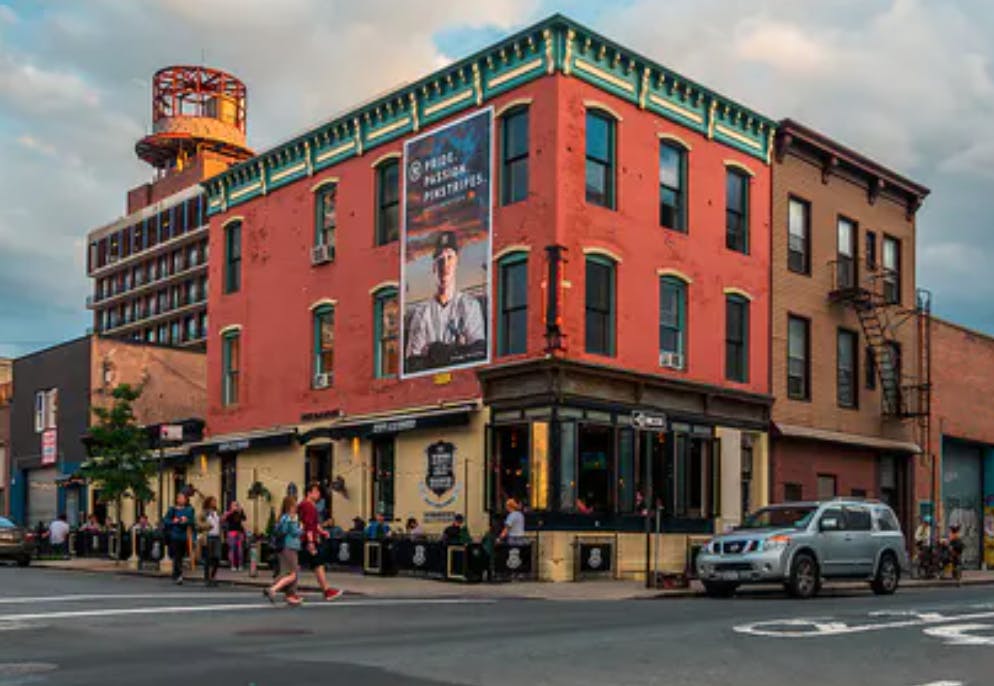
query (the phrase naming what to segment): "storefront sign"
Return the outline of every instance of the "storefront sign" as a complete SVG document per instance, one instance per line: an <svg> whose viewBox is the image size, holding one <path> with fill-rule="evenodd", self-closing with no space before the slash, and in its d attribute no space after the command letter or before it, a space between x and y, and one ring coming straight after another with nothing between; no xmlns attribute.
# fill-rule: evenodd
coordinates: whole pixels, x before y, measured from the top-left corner
<svg viewBox="0 0 994 686"><path fill-rule="evenodd" d="M396 433L402 431L411 430L417 427L417 419L407 419L395 421L391 421L376 423L372 425L371 433L375 435L391 433Z"/></svg>
<svg viewBox="0 0 994 686"><path fill-rule="evenodd" d="M440 441L431 445L426 449L427 461L425 484L428 490L439 499L454 488L455 483L454 464L455 446L449 442Z"/></svg>
<svg viewBox="0 0 994 686"><path fill-rule="evenodd" d="M610 573L612 568L612 545L609 543L579 543L579 564L580 572L585 574L598 573Z"/></svg>
<svg viewBox="0 0 994 686"><path fill-rule="evenodd" d="M228 441L217 445L217 452L236 452L245 450L250 447L250 441L246 439L242 439L240 440Z"/></svg>
<svg viewBox="0 0 994 686"><path fill-rule="evenodd" d="M487 108L405 142L404 154L404 206L401 245L401 268L402 348L401 377L442 372L489 362L489 339L488 332L491 252L493 109Z"/></svg>
<svg viewBox="0 0 994 686"><path fill-rule="evenodd" d="M659 414L640 411L633 411L631 415L631 423L633 427L643 429L656 429L665 430L667 426L667 418L665 414Z"/></svg>
<svg viewBox="0 0 994 686"><path fill-rule="evenodd" d="M41 443L41 463L43 466L48 465L54 465L57 461L57 429L46 429L42 434Z"/></svg>
<svg viewBox="0 0 994 686"><path fill-rule="evenodd" d="M341 415L341 409L334 409L332 410L328 410L313 412L301 413L300 418L300 422L309 422L340 417Z"/></svg>

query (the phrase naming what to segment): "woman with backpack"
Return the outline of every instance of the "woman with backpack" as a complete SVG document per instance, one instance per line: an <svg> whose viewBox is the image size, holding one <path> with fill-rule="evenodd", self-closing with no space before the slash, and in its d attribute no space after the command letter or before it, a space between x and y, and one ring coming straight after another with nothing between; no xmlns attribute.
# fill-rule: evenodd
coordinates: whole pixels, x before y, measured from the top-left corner
<svg viewBox="0 0 994 686"><path fill-rule="evenodd" d="M195 516L194 509L189 505L187 496L185 492L181 491L175 495L175 503L166 513L164 519L164 526L169 547L169 553L173 562L172 579L178 586L183 584L183 562L187 553L188 539L188 533L195 524Z"/></svg>
<svg viewBox="0 0 994 686"><path fill-rule="evenodd" d="M296 606L301 605L301 599L297 593L298 563L298 554L301 548L301 536L302 530L298 519L296 497L287 495L282 502L281 515L273 533L273 542L274 550L278 553L280 576L273 585L262 592L272 603L275 603L275 594L281 591L285 593L287 605Z"/></svg>

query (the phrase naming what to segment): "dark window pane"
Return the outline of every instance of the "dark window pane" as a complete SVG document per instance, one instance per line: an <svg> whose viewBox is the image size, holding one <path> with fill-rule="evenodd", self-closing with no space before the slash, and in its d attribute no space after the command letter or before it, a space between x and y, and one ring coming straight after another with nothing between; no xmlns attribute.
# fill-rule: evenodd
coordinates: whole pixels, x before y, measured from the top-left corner
<svg viewBox="0 0 994 686"><path fill-rule="evenodd" d="M608 205L607 192L607 169L604 165L592 160L588 159L586 163L586 197L587 201L604 206Z"/></svg>
<svg viewBox="0 0 994 686"><path fill-rule="evenodd" d="M505 152L506 160L528 154L528 111L525 109L505 117Z"/></svg>
<svg viewBox="0 0 994 686"><path fill-rule="evenodd" d="M610 161L610 122L603 116L588 111L586 118L586 153L588 158L592 158L606 163Z"/></svg>
<svg viewBox="0 0 994 686"><path fill-rule="evenodd" d="M738 297L733 296L726 298L726 379L741 382L747 381L748 375L747 349L748 327L748 302Z"/></svg>
<svg viewBox="0 0 994 686"><path fill-rule="evenodd" d="M380 166L378 170L376 241L377 245L383 245L398 239L399 235L399 164L395 161L389 161Z"/></svg>
<svg viewBox="0 0 994 686"><path fill-rule="evenodd" d="M501 334L498 347L498 354L516 354L525 352L526 346L527 316L527 261L522 260L501 266L500 323Z"/></svg>
<svg viewBox="0 0 994 686"><path fill-rule="evenodd" d="M614 267L588 258L586 265L586 323L585 340L587 352L606 355L613 355L613 338L614 314L613 289Z"/></svg>

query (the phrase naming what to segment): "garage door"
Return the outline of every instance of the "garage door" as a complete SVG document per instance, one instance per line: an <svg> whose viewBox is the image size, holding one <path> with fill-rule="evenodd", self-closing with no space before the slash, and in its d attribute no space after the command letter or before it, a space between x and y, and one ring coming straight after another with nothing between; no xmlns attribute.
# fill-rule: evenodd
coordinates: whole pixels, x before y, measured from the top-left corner
<svg viewBox="0 0 994 686"><path fill-rule="evenodd" d="M57 487L55 481L57 475L55 467L47 469L30 470L27 474L28 496L26 524L31 527L36 526L38 522L42 522L47 526L55 517L57 513Z"/></svg>
<svg viewBox="0 0 994 686"><path fill-rule="evenodd" d="M981 504L982 483L981 478L981 453L978 447L952 439L944 438L942 446L942 468L943 472L942 493L947 527L952 524L958 524L961 528L961 535L965 546L962 561L964 568L975 569L980 567L982 513Z"/></svg>

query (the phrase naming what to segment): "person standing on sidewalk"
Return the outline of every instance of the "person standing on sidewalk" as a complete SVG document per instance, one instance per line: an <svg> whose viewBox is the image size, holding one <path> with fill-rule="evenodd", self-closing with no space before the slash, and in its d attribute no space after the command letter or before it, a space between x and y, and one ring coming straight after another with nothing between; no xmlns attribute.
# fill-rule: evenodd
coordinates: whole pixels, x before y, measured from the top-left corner
<svg viewBox="0 0 994 686"><path fill-rule="evenodd" d="M245 538L244 523L247 518L243 510L237 501L232 501L229 505L229 509L225 514L223 520L226 531L228 550L228 557L230 566L233 571L240 571L244 563L243 556Z"/></svg>
<svg viewBox="0 0 994 686"><path fill-rule="evenodd" d="M170 507L164 518L170 556L173 562L172 579L178 586L183 584L183 563L187 553L188 535L194 525L195 517L194 509L189 504L187 495L182 491L176 494L174 506Z"/></svg>
<svg viewBox="0 0 994 686"><path fill-rule="evenodd" d="M321 499L321 488L319 482L313 481L306 486L305 498L300 504L298 510L303 532L302 548L300 554L300 565L313 571L321 589L325 600L331 601L340 597L343 592L339 589L333 588L328 585L324 565L324 559L321 551L324 539L328 538L328 534L320 525L319 515L316 504Z"/></svg>
<svg viewBox="0 0 994 686"><path fill-rule="evenodd" d="M271 602L275 603L275 594L281 591L285 593L287 605L296 606L301 605L301 600L297 592L298 570L298 555L301 548L301 539L302 529L298 520L298 509L295 496L286 496L283 501L281 511L281 516L274 530L274 538L278 552L280 576L271 586L265 589L263 593Z"/></svg>
<svg viewBox="0 0 994 686"><path fill-rule="evenodd" d="M219 565L221 554L221 517L217 510L217 499L213 496L208 496L204 502L202 512L199 519L199 528L205 535L204 577L206 586L215 586L217 570Z"/></svg>

